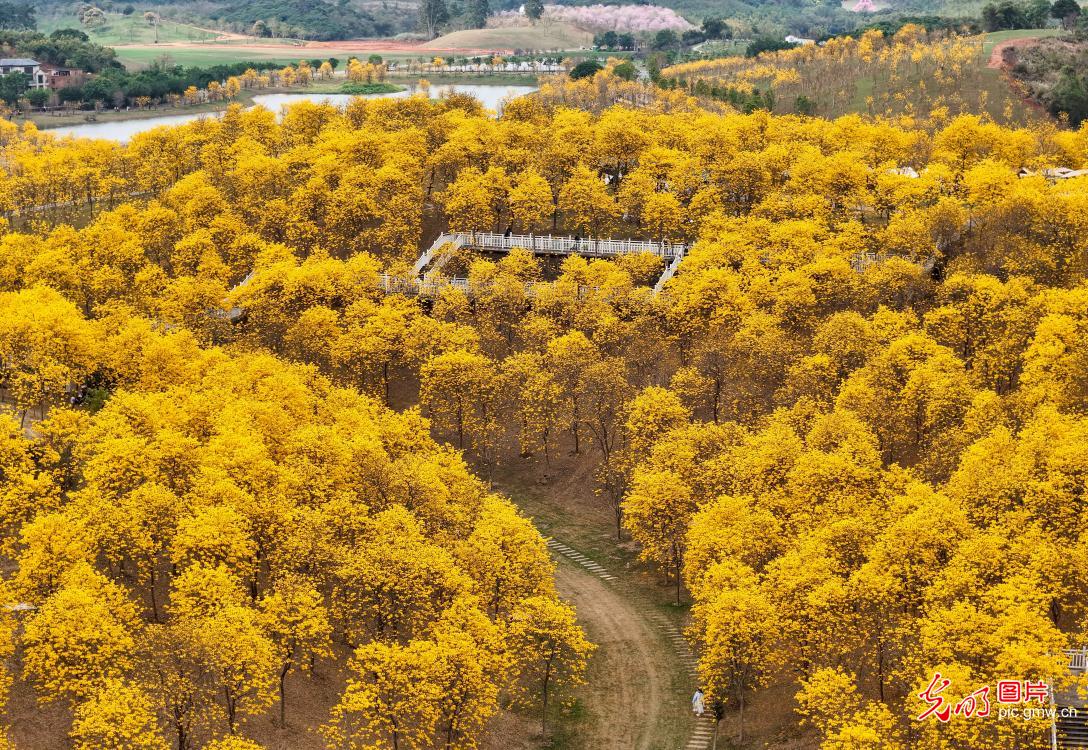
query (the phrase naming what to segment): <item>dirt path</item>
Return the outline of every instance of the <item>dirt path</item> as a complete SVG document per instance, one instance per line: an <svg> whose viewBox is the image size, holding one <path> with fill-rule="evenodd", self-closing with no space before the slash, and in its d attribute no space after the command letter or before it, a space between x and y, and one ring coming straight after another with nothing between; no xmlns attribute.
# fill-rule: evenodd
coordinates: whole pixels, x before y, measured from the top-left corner
<svg viewBox="0 0 1088 750"><path fill-rule="evenodd" d="M424 47L420 42L400 42L392 40L357 40L293 42L251 37L224 32L224 37L206 41L165 41L157 44L139 43L112 45L117 48L132 50L158 49L189 50L207 50L212 49L256 52L280 55L288 58L312 54L320 56L345 55L368 52L390 54L416 54L426 57L431 57L440 52L454 52L465 55L480 55L498 51L496 47Z"/></svg>
<svg viewBox="0 0 1088 750"><path fill-rule="evenodd" d="M208 28L191 24L187 24L194 28L216 35L211 41L238 41L243 42L254 37L238 33L216 29ZM174 22L178 24L183 22Z"/></svg>
<svg viewBox="0 0 1088 750"><path fill-rule="evenodd" d="M1028 36L1004 40L994 45L991 51L987 67L993 69L1000 69L1004 68L1003 59L1004 50L1011 47L1017 47L1023 49L1039 43L1042 38L1033 36Z"/></svg>
<svg viewBox="0 0 1088 750"><path fill-rule="evenodd" d="M657 729L666 722L662 715L666 694L672 695L663 676L671 670L666 653L648 624L632 606L601 581L568 565L560 565L556 579L559 593L576 608L580 622L599 649L594 659L590 676L588 709L592 717L592 732L584 738L587 747L639 750L661 747Z"/></svg>
<svg viewBox="0 0 1088 750"><path fill-rule="evenodd" d="M584 697L589 720L579 733L579 747L610 748L617 750L658 750L662 748L705 749L713 729L709 721L695 722L686 705L694 681L694 659L677 628L668 619L634 596L622 580L579 552L554 540L548 543L560 562L555 579L559 593L576 608L579 621L598 648L592 662Z"/></svg>

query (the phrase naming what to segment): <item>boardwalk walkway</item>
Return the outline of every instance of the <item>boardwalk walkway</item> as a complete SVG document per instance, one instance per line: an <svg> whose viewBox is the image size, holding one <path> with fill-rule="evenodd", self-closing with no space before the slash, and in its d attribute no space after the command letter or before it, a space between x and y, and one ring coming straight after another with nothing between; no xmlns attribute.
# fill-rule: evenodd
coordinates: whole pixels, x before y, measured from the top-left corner
<svg viewBox="0 0 1088 750"><path fill-rule="evenodd" d="M635 253L649 253L671 260L686 253L687 246L681 243L660 242L648 240L601 238L527 234L505 234L472 232L442 234L435 243L460 241L461 245L483 251L504 253L519 248L541 255L575 255L606 258Z"/></svg>
<svg viewBox="0 0 1088 750"><path fill-rule="evenodd" d="M686 244L644 240L525 234L505 234L481 232L443 233L422 253L413 266L413 277L408 279L383 275L380 281L381 288L387 293L398 293L429 297L438 295L446 288L457 289L469 294L472 290L467 278L439 278L437 273L460 248L468 248L483 252L505 254L517 249L528 250L535 255L564 256L574 255L591 258L614 258L626 254L647 253L659 256L665 261L665 270L654 286L654 294L659 293L678 268L688 249ZM526 294L533 297L538 284L526 284Z"/></svg>
<svg viewBox="0 0 1088 750"><path fill-rule="evenodd" d="M489 253L507 253L519 248L530 250L535 254L557 256L575 255L594 258L612 258L629 253L650 253L662 257L666 267L653 286L653 294L658 295L677 272L689 249L686 244L627 239L578 238L571 236L535 235L506 235L494 233L446 233L441 235L416 259L410 276L380 274L377 286L385 293L432 298L440 296L445 289L455 289L469 296L484 290L463 277L444 277L438 273L459 250L465 247ZM888 256L871 253L859 253L849 262L855 272L861 273L888 260ZM244 310L238 306L223 310L212 310L209 314L236 322L244 317ZM534 298L544 290L554 287L555 282L529 282L524 285L526 298ZM577 291L579 297L590 296L596 287L580 286ZM935 259L931 258L919 266L927 273L932 272ZM253 277L251 273L234 288L244 286Z"/></svg>
<svg viewBox="0 0 1088 750"><path fill-rule="evenodd" d="M632 239L583 238L572 236L503 234L480 232L442 233L428 249L423 252L413 266L414 277L408 278L383 275L378 283L386 293L398 293L426 297L438 296L445 288L453 288L470 295L474 290L467 279L459 277L440 277L438 272L461 247L489 253L508 253L516 249L525 249L536 255L564 256L575 255L592 258L614 258L624 254L647 253L662 257L666 267L653 286L653 294L661 294L667 282L676 274L690 247L685 244ZM851 258L850 265L855 272L861 273L888 260L888 256L863 251ZM526 296L534 297L540 288L549 286L548 282L526 284ZM932 271L935 258L931 258L920 266L927 273ZM580 294L593 291L587 288L579 289Z"/></svg>

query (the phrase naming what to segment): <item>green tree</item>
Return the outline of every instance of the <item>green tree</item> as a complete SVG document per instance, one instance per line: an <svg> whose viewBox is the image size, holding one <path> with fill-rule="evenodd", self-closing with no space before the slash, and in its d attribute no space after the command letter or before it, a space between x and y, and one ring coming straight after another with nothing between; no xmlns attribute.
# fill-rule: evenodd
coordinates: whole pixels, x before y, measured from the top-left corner
<svg viewBox="0 0 1088 750"><path fill-rule="evenodd" d="M40 89L33 89L27 92L26 95L27 100L35 107L41 107L45 106L49 99L50 95L47 90L38 88Z"/></svg>
<svg viewBox="0 0 1088 750"><path fill-rule="evenodd" d="M0 29L31 30L36 28L35 5L26 3L0 2Z"/></svg>
<svg viewBox="0 0 1088 750"><path fill-rule="evenodd" d="M486 24L487 19L490 14L490 9L488 0L469 0L467 7L468 24L473 28L483 28Z"/></svg>
<svg viewBox="0 0 1088 750"><path fill-rule="evenodd" d="M676 32L670 29L662 29L657 32L653 38L651 45L653 49L663 51L674 50L679 46L680 40Z"/></svg>
<svg viewBox="0 0 1088 750"><path fill-rule="evenodd" d="M1077 19L1082 11L1076 0L1055 0L1050 9L1050 15L1061 22L1063 28L1069 29L1075 26Z"/></svg>
<svg viewBox="0 0 1088 750"><path fill-rule="evenodd" d="M31 81L30 76L20 71L16 71L0 77L0 99L10 106L14 106L27 90Z"/></svg>
<svg viewBox="0 0 1088 750"><path fill-rule="evenodd" d="M732 37L732 30L722 17L711 17L703 18L701 27L704 34L708 39L728 39Z"/></svg>
<svg viewBox="0 0 1088 750"><path fill-rule="evenodd" d="M752 40L746 49L745 55L748 57L755 57L764 52L769 52L794 48L792 44L776 37L770 36L765 36Z"/></svg>
<svg viewBox="0 0 1088 750"><path fill-rule="evenodd" d="M439 26L449 20L449 14L448 9L444 0L422 0L419 7L419 18L422 26L429 38L434 38L437 34L437 30Z"/></svg>
<svg viewBox="0 0 1088 750"><path fill-rule="evenodd" d="M584 60L576 65L569 73L569 77L573 80L577 80L594 76L604 68L595 60Z"/></svg>
<svg viewBox="0 0 1088 750"><path fill-rule="evenodd" d="M637 74L637 71L634 65L630 61L626 61L615 65L612 71L614 75L626 81L633 81Z"/></svg>

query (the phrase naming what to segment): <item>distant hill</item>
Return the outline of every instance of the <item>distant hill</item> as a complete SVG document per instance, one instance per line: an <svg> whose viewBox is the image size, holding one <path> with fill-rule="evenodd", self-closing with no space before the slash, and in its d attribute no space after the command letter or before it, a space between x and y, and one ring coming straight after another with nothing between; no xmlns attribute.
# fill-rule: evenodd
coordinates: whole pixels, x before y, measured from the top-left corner
<svg viewBox="0 0 1088 750"><path fill-rule="evenodd" d="M99 5L112 20L131 7L129 25L111 22L110 34L116 43L127 43L135 33L145 37L138 25L145 12L154 10L175 27L173 33L184 41L199 35L199 29L220 29L237 33L321 41L387 37L417 29L417 0L150 0L85 0ZM798 34L810 38L851 32L858 27L907 14L939 13L958 16L975 15L982 0L874 0L875 13L854 13L855 0L654 0L655 4L672 9L697 26L704 17L713 16L736 20L738 33L747 36ZM453 32L448 40L435 41L433 47L492 47L540 49L577 48L587 43L584 35L569 28L537 28L490 29ZM76 0L39 0L34 4L41 28L80 27L76 14L81 3ZM491 11L516 10L523 0L490 0ZM559 4L574 6L591 5L601 0L558 0ZM467 8L467 0L446 0L452 11ZM91 29L81 27L94 38L98 35Z"/></svg>
<svg viewBox="0 0 1088 750"><path fill-rule="evenodd" d="M185 0L146 2L139 0L87 0L104 10L112 28L124 28L125 34L115 34L117 43L127 43L130 27L116 20L129 11L127 17L137 27L146 11L157 12L166 22L278 38L296 38L321 41L392 36L416 28L415 10L406 10L400 1L378 2L371 0ZM40 28L77 27L95 37L97 29L81 24L77 15L80 3L42 0L36 8Z"/></svg>
<svg viewBox="0 0 1088 750"><path fill-rule="evenodd" d="M274 33L273 22L278 21L284 26L301 30L304 34L287 33L283 35L323 40L389 36L402 30L392 17L383 18L350 3L330 2L323 0L235 0L226 4L219 15L220 20L250 28L259 21L264 23L270 34Z"/></svg>
<svg viewBox="0 0 1088 750"><path fill-rule="evenodd" d="M462 30L443 35L423 45L426 49L482 49L573 50L591 46L593 35L568 24L557 23L534 26Z"/></svg>

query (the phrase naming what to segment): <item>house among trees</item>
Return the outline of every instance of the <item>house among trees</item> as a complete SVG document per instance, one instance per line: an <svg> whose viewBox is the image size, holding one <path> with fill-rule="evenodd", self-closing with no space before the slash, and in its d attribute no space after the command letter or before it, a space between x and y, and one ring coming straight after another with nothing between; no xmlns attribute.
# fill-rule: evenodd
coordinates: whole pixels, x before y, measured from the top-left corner
<svg viewBox="0 0 1088 750"><path fill-rule="evenodd" d="M46 87L54 92L72 86L82 86L90 76L81 69L42 64L41 71L44 77Z"/></svg>
<svg viewBox="0 0 1088 750"><path fill-rule="evenodd" d="M47 76L38 62L27 58L0 58L0 76L6 76L13 73L24 73L30 78L29 88L47 88Z"/></svg>

